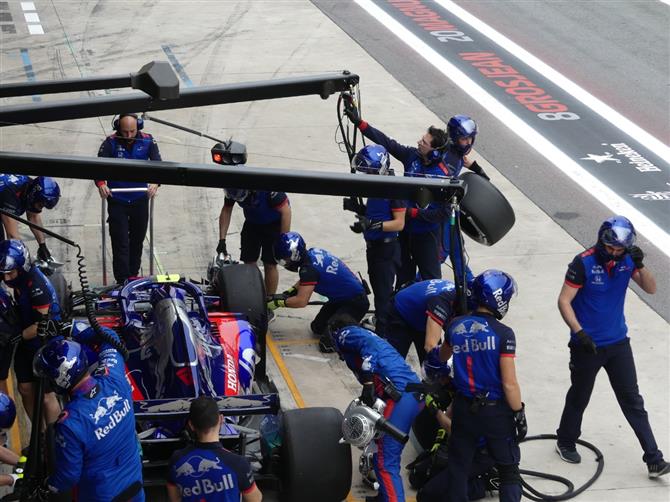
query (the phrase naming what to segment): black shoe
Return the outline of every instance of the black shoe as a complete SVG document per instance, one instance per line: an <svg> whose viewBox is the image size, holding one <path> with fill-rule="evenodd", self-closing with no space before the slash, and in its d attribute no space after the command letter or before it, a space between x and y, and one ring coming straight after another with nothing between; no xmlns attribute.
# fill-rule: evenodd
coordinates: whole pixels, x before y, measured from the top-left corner
<svg viewBox="0 0 670 502"><path fill-rule="evenodd" d="M574 446L570 447L564 446L560 446L557 442L556 447L556 451L562 460L566 462L576 464L581 462L581 457Z"/></svg>
<svg viewBox="0 0 670 502"><path fill-rule="evenodd" d="M653 464L647 464L648 468L648 477L651 479L657 478L666 474L670 473L670 463L663 460Z"/></svg>
<svg viewBox="0 0 670 502"><path fill-rule="evenodd" d="M375 496L366 496L365 501L366 502L380 502L381 500L381 498L377 495L373 495Z"/></svg>
<svg viewBox="0 0 670 502"><path fill-rule="evenodd" d="M325 334L320 336L319 343L319 348L320 352L325 353L333 353L334 349L331 338L329 334Z"/></svg>

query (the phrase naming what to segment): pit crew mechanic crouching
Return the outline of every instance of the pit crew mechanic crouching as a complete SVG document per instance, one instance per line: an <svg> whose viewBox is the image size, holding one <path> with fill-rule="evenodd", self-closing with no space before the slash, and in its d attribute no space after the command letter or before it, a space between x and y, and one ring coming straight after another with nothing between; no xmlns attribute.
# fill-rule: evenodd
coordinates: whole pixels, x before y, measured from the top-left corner
<svg viewBox="0 0 670 502"><path fill-rule="evenodd" d="M284 192L250 191L242 189L225 189L225 201L220 213L219 220L220 239L216 251L220 254L228 255L226 239L233 209L236 202L244 210L244 222L240 237L241 241L241 249L240 260L246 264L255 265L260 255L263 264L265 288L268 295L276 293L278 282L278 273L273 251L273 247L280 234L290 230L291 218L291 209L288 197Z"/></svg>
<svg viewBox="0 0 670 502"><path fill-rule="evenodd" d="M367 312L369 305L366 292L362 283L343 261L321 248L307 248L304 239L296 231L281 234L275 246L275 257L278 263L290 271L299 273L300 279L293 287L281 294L269 296L268 309L273 310L280 307L299 308L306 307L314 291L328 299L310 325L311 331L319 337L319 349L324 353L333 352L332 341L327 329L329 320L336 314L347 313L358 322Z"/></svg>
<svg viewBox="0 0 670 502"><path fill-rule="evenodd" d="M16 416L16 410L14 402L9 396L4 393L0 392L0 464L3 464L15 466L15 472L8 474L0 474L0 486L13 486L17 479L21 479L23 475L22 469L26 461L26 457L20 456L15 453L7 447L7 431L13 426Z"/></svg>
<svg viewBox="0 0 670 502"><path fill-rule="evenodd" d="M40 176L33 179L26 175L0 174L0 208L16 216L21 216L25 211L28 221L43 227L41 216L42 209L53 209L57 204L60 198L60 189L58 183L53 178ZM1 214L2 226L0 230L0 240L6 239L21 239L17 221L9 216ZM37 258L46 261L51 259L51 255L46 243L46 237L40 230L30 228L38 244Z"/></svg>
<svg viewBox="0 0 670 502"><path fill-rule="evenodd" d="M453 403L452 429L448 447L446 500L450 502L464 502L468 501L467 482L476 450L484 437L490 456L495 460L500 476L500 500L506 502L519 502L522 494L519 470L520 452L518 441L525 437L527 430L526 419L514 363L516 344L514 332L507 326L499 322L507 313L510 300L516 293L516 284L511 276L498 270L487 270L474 279L473 294L477 307L472 314L454 318L445 329L446 335L440 351L440 359L446 361L453 353L454 382L457 391Z"/></svg>
<svg viewBox="0 0 670 502"><path fill-rule="evenodd" d="M35 373L46 378L57 392L68 395L70 399L55 425L55 472L47 479L46 484L51 492L61 493L77 485L79 500L104 502L119 501L144 502L140 448L136 435L131 390L125 376L124 361L120 353L108 342L99 340L93 329L84 323L75 322L72 329L73 340L52 339L36 353L33 365ZM92 371L88 370L89 362L83 343L97 350L97 365ZM118 340L116 333L109 328L101 328L113 339Z"/></svg>
<svg viewBox="0 0 670 502"><path fill-rule="evenodd" d="M406 206L404 201L379 198L369 198L363 206L354 198L344 198L344 209L355 211L358 219L350 228L356 233L362 233L366 242L366 254L370 283L374 294L375 316L375 332L383 337L386 329L388 310L396 277L400 264L400 248L397 234L404 229ZM389 175L390 161L388 153L384 147L377 145L367 145L352 158L352 166L356 171L373 175Z"/></svg>
<svg viewBox="0 0 670 502"><path fill-rule="evenodd" d="M424 361L427 352L433 349L439 344L442 337L443 327L454 315L453 306L456 294L455 286L451 281L436 279L418 282L401 290L393 297L389 312L389 319L386 337L390 344L395 347L402 357L406 358L412 343L414 344L420 362Z"/></svg>
<svg viewBox="0 0 670 502"><path fill-rule="evenodd" d="M346 313L334 316L329 323L334 348L363 386L360 398L367 406L372 406L378 397L387 403L384 412L385 418L403 432L408 433L423 404L415 393L405 391L407 384L419 384L419 378L404 360L389 343L372 332L357 325L358 321ZM376 441L378 450L373 456L374 468L380 487L377 497L367 497L366 502L401 502L405 500L403 485L400 473L400 460L404 445L390 435L386 434Z"/></svg>
<svg viewBox="0 0 670 502"><path fill-rule="evenodd" d="M219 434L223 418L220 414L216 402L208 397L202 396L192 401L189 413L188 425L195 433L197 440L194 444L174 453L170 460L168 471L168 497L171 502L240 502L261 502L262 495L255 482L251 466L248 460L223 448L219 440Z"/></svg>
<svg viewBox="0 0 670 502"><path fill-rule="evenodd" d="M15 302L17 306L18 327L21 337L14 352L11 348L5 348L0 356L0 390L7 391L6 382L13 355L14 355L14 368L24 408L29 418L33 420L34 390L35 377L32 368L33 357L41 344L41 339L37 337L39 322L50 319L58 322L61 318L61 312L56 293L49 280L35 264L31 265L29 253L23 242L15 239L0 241L0 273L4 274L4 283L13 289ZM44 416L47 423L55 422L60 412L60 407L54 393L50 391L44 394Z"/></svg>

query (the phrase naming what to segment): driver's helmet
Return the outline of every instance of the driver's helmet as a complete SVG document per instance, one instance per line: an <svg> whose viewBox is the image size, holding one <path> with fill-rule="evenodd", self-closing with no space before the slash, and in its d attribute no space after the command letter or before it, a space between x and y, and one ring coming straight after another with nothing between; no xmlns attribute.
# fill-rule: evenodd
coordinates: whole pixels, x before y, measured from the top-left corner
<svg viewBox="0 0 670 502"><path fill-rule="evenodd" d="M473 291L474 299L478 305L484 306L494 313L496 319L502 319L508 311L510 299L517 294L518 289L515 281L512 276L499 270L489 269L477 276L474 280Z"/></svg>
<svg viewBox="0 0 670 502"><path fill-rule="evenodd" d="M25 195L28 208L29 211L37 213L41 212L42 208L53 209L57 204L60 198L60 189L58 184L53 178L49 177L40 176L31 181L30 185L27 190Z"/></svg>
<svg viewBox="0 0 670 502"><path fill-rule="evenodd" d="M437 347L427 353L423 363L422 364L422 375L427 382L439 382L442 378L447 378L451 376L451 366L448 361L441 361L439 355L439 347Z"/></svg>
<svg viewBox="0 0 670 502"><path fill-rule="evenodd" d="M16 416L16 409L15 404L11 397L4 393L0 391L0 429L10 429L14 423Z"/></svg>
<svg viewBox="0 0 670 502"><path fill-rule="evenodd" d="M447 131L452 149L454 149L459 155L467 155L474 144L476 136L478 131L476 122L471 117L464 115L456 115L451 117L447 125ZM458 139L472 137L472 144L465 146L459 144Z"/></svg>
<svg viewBox="0 0 670 502"><path fill-rule="evenodd" d="M281 234L274 245L274 257L277 263L289 270L294 272L298 270L306 255L307 251L305 242L301 235L296 232L287 232Z"/></svg>
<svg viewBox="0 0 670 502"><path fill-rule="evenodd" d="M617 247L629 248L635 244L636 240L636 232L632 223L624 216L617 215L609 218L602 223L598 233L598 243L601 244Z"/></svg>
<svg viewBox="0 0 670 502"><path fill-rule="evenodd" d="M64 394L77 383L86 372L88 365L86 353L78 342L61 339L53 339L38 350L33 360L33 370L35 375L46 378L57 393Z"/></svg>
<svg viewBox="0 0 670 502"><path fill-rule="evenodd" d="M239 202L241 202L247 198L250 192L249 190L243 189L229 188L224 189L226 199L227 198Z"/></svg>
<svg viewBox="0 0 670 502"><path fill-rule="evenodd" d="M0 242L0 273L7 273L15 270L27 272L30 268L30 257L28 249L21 240L15 239L8 239Z"/></svg>
<svg viewBox="0 0 670 502"><path fill-rule="evenodd" d="M351 163L352 167L356 169L356 171L368 174L374 174L383 175L387 174L390 166L390 158L387 149L380 145L367 145L354 156Z"/></svg>

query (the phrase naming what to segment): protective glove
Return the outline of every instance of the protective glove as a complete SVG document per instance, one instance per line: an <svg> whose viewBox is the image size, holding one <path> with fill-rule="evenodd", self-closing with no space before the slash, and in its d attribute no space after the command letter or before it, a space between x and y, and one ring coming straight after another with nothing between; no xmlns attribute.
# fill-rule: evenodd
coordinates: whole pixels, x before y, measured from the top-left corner
<svg viewBox="0 0 670 502"><path fill-rule="evenodd" d="M628 251L628 253L631 257L637 270L644 268L643 260L644 258L644 252L637 246L631 246Z"/></svg>
<svg viewBox="0 0 670 502"><path fill-rule="evenodd" d="M286 307L286 302L287 296L283 294L277 294L268 296L267 301L267 309L274 312L277 308L281 308Z"/></svg>
<svg viewBox="0 0 670 502"><path fill-rule="evenodd" d="M448 439L448 435L446 430L442 428L438 428L436 434L434 442L430 450L431 453L435 453L437 451L441 444L445 444Z"/></svg>
<svg viewBox="0 0 670 502"><path fill-rule="evenodd" d="M351 211L357 214L364 215L366 211L366 205L360 202L358 198L354 197L347 197L343 199L343 210Z"/></svg>
<svg viewBox="0 0 670 502"><path fill-rule="evenodd" d="M226 243L226 239L220 239L216 249L216 253L219 254L223 254L227 256L228 255Z"/></svg>
<svg viewBox="0 0 670 502"><path fill-rule="evenodd" d="M514 413L513 417L516 430L516 437L517 443L521 441L526 437L528 429L526 417L525 412L525 403L522 402L522 409L512 412Z"/></svg>
<svg viewBox="0 0 670 502"><path fill-rule="evenodd" d="M487 176L482 167L478 165L479 164L475 161L470 165L469 169L473 171L476 174L480 176L489 181L491 181L490 180L489 176Z"/></svg>
<svg viewBox="0 0 670 502"><path fill-rule="evenodd" d="M344 111L345 114L354 125L358 127L362 121L358 107L355 105L354 100L352 95L348 93L343 93Z"/></svg>
<svg viewBox="0 0 670 502"><path fill-rule="evenodd" d="M51 319L45 319L40 321L39 322L37 328L37 335L41 337L55 337L60 335L60 323Z"/></svg>
<svg viewBox="0 0 670 502"><path fill-rule="evenodd" d="M281 293L281 295L285 296L286 298L291 297L297 295L298 289L295 285L289 288Z"/></svg>
<svg viewBox="0 0 670 502"><path fill-rule="evenodd" d="M597 354L597 347L590 336L581 328L575 335L577 339L579 344L588 352L592 354Z"/></svg>
<svg viewBox="0 0 670 502"><path fill-rule="evenodd" d="M39 260L46 261L50 261L52 258L51 254L48 248L47 247L46 243L40 243L38 247L37 255L37 259Z"/></svg>
<svg viewBox="0 0 670 502"><path fill-rule="evenodd" d="M379 221L371 220L364 216L356 214L356 218L359 220L349 227L355 233L362 233L366 231L372 231L376 230L383 231L383 222Z"/></svg>
<svg viewBox="0 0 670 502"><path fill-rule="evenodd" d="M360 399L366 406L372 407L376 400L374 384L372 382L363 384L362 393L361 391Z"/></svg>

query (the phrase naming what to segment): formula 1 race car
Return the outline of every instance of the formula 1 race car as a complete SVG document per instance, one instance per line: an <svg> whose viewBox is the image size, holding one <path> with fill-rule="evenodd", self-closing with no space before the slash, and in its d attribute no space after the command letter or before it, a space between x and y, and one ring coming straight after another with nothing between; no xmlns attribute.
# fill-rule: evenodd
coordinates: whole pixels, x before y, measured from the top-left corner
<svg viewBox="0 0 670 502"><path fill-rule="evenodd" d="M185 446L188 439L185 424L191 400L201 394L215 398L225 419L220 435L224 447L246 456L255 468L258 485L279 492L284 500L295 502L317 500L342 501L350 490L352 472L350 445L340 444L342 415L336 408L311 408L282 411L276 389L265 372L265 339L267 327L264 287L259 269L247 265L231 264L218 268L212 281L198 284L173 275L140 278L124 285L95 291L96 318L100 324L116 330L127 347L126 374L132 388L138 436L143 449L144 481L147 488L165 484L165 467L172 452ZM79 292L72 295L73 323L81 322L83 298ZM278 436L271 426L281 424ZM325 458L328 463L328 471L321 469ZM191 469L208 469L198 464Z"/></svg>

